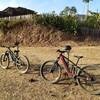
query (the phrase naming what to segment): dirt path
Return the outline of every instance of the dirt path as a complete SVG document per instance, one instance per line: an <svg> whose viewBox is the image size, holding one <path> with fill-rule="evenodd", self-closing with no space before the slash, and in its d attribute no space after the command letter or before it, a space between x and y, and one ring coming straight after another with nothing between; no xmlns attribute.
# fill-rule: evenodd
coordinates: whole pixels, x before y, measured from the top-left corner
<svg viewBox="0 0 100 100"><path fill-rule="evenodd" d="M31 64L31 69L29 73L25 74L21 74L17 71L16 67L13 66L6 70L0 68L0 100L100 100L100 96L96 96L88 94L88 93L83 90L78 86L75 86L72 82L67 80L63 81L62 81L58 84L50 84L42 80L39 74L39 69L42 63L47 60L54 59L58 56L57 55L56 50L60 48L58 47L22 47L21 49L21 53L28 56L29 59ZM72 56L75 55L83 55L84 57L81 61L80 59L80 64L100 64L100 47L73 47L72 51L71 51L71 60L72 58L75 62L77 60L73 57ZM0 49L0 54L4 51L6 50L2 48L0 48ZM33 82L31 82L31 79L33 79Z"/></svg>

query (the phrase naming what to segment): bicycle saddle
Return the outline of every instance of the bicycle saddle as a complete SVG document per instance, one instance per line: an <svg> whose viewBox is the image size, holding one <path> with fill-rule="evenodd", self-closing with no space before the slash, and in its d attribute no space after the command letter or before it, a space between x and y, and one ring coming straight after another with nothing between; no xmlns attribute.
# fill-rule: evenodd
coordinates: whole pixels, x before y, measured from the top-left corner
<svg viewBox="0 0 100 100"><path fill-rule="evenodd" d="M74 56L75 57L79 59L84 57L82 56Z"/></svg>
<svg viewBox="0 0 100 100"><path fill-rule="evenodd" d="M65 51L69 50L70 51L72 49L70 45L66 45L64 48L64 50L67 50Z"/></svg>
<svg viewBox="0 0 100 100"><path fill-rule="evenodd" d="M63 53L67 52L71 50L71 46L70 45L66 45L63 50L58 49L57 52Z"/></svg>
<svg viewBox="0 0 100 100"><path fill-rule="evenodd" d="M64 53L68 51L58 49L57 52Z"/></svg>

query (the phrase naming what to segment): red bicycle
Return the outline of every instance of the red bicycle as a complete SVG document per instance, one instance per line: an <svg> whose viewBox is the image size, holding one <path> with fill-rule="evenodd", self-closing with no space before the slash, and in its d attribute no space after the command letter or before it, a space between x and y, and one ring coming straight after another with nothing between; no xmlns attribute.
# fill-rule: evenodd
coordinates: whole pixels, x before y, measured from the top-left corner
<svg viewBox="0 0 100 100"><path fill-rule="evenodd" d="M56 83L60 80L62 72L62 68L61 66L63 65L65 73L66 74L68 78L74 79L77 84L79 85L85 90L91 93L92 94L100 94L100 66L97 66L99 67L92 65L93 66L88 65L90 66L86 66L82 68L81 69L78 65L78 63L81 58L83 58L83 56L74 56L77 58L77 62L75 63L69 59L69 55L71 48L71 46L67 45L69 46L66 46L64 50L58 50L56 51L60 54L59 55L56 60L52 60L44 62L40 69L40 74L44 80L49 81L51 83ZM66 57L65 58L64 53L67 53L68 55L68 57Z"/></svg>

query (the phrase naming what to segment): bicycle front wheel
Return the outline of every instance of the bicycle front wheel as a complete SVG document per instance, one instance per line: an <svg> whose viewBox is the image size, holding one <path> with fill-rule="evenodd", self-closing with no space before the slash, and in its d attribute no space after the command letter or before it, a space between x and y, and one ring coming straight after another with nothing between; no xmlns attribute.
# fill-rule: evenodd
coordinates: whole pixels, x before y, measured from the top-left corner
<svg viewBox="0 0 100 100"><path fill-rule="evenodd" d="M22 55L18 57L16 61L16 65L19 72L22 73L26 73L28 70L30 65L29 62L28 58L25 56Z"/></svg>
<svg viewBox="0 0 100 100"><path fill-rule="evenodd" d="M58 82L59 78L60 80L61 74L61 68L59 64L55 61L53 60L54 61L50 60L52 61L47 61L44 63L43 64L40 69L40 73L43 78L44 79L49 82L51 83L55 83Z"/></svg>
<svg viewBox="0 0 100 100"><path fill-rule="evenodd" d="M7 69L9 67L10 61L8 55L4 54L2 54L0 58L0 64L3 69Z"/></svg>
<svg viewBox="0 0 100 100"><path fill-rule="evenodd" d="M79 77L78 81L79 85L85 90L90 93L93 94L100 94L100 65L90 65L85 67L84 67L80 73L79 74L80 79Z"/></svg>

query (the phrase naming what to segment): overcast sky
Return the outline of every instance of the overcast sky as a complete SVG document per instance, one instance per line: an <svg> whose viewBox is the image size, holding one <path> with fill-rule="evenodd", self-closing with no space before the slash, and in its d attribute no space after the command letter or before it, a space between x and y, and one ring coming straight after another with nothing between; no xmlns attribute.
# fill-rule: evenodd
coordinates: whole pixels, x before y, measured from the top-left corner
<svg viewBox="0 0 100 100"><path fill-rule="evenodd" d="M2 10L6 8L7 7L19 7L17 6L28 8L34 10L39 13L45 13L49 12L56 11L56 13L59 13L61 11L67 6L71 7L74 6L77 8L78 13L85 13L85 9L86 7L84 3L83 4L82 0L0 0L0 10ZM94 1L90 2L90 10L97 12L97 11L100 12L100 0L92 0Z"/></svg>

